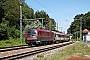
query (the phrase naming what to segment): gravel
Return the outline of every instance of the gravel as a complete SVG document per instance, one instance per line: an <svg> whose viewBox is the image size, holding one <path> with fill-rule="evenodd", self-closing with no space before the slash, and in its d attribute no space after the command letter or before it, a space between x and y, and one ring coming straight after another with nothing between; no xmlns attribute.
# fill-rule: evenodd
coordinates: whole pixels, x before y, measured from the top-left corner
<svg viewBox="0 0 90 60"><path fill-rule="evenodd" d="M44 55L44 57L50 56L63 49L67 48L68 47L74 44L71 44L59 48L61 48L53 49L53 50L50 50L45 52L39 53L39 54L43 54ZM18 60L35 60L37 57L38 54L32 56L29 56ZM75 44L75 43L74 43Z"/></svg>

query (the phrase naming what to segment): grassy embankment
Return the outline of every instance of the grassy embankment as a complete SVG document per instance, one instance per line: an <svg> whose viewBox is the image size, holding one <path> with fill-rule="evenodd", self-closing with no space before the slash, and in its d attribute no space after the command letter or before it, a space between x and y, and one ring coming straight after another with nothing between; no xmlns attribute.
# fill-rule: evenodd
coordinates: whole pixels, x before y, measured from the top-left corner
<svg viewBox="0 0 90 60"><path fill-rule="evenodd" d="M0 43L0 48L6 47L15 46L25 45L25 39L23 39L23 43L21 45L20 42L20 38L12 39L14 38L9 38L9 40L1 40Z"/></svg>
<svg viewBox="0 0 90 60"><path fill-rule="evenodd" d="M90 55L90 47L89 47L83 43L82 42L78 42L80 43L77 43L71 46L67 47L67 48L55 53L54 55L50 55L46 57L45 58L43 54L38 54L36 59L34 60L66 60L71 56L76 56L85 57L85 55Z"/></svg>

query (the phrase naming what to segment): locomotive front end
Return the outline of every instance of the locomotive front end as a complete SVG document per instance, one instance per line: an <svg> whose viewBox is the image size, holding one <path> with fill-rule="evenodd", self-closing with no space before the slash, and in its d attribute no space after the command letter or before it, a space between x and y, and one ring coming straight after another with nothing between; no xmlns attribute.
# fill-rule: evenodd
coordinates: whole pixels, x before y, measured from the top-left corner
<svg viewBox="0 0 90 60"><path fill-rule="evenodd" d="M26 31L26 44L30 45L31 44L35 44L35 43L37 39L37 30L33 28L29 29Z"/></svg>

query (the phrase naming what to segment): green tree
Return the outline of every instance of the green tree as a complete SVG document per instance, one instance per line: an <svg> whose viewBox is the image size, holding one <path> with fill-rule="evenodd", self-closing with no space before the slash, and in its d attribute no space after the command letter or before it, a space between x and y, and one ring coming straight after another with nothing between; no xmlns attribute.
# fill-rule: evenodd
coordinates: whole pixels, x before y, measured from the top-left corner
<svg viewBox="0 0 90 60"><path fill-rule="evenodd" d="M39 11L36 11L34 15L34 10L28 6L25 2L25 0L0 0L0 37L3 37L1 38L0 39L0 40L5 39L8 39L10 37L16 38L20 36L20 31L19 33L20 29L20 4L22 7L22 18L25 19L32 19L35 18L33 19L38 18L45 18L43 22L43 24L45 28L51 30L55 29L55 23L54 19L50 18L48 14L43 10ZM33 23L32 22L24 21L22 22L23 28L24 31L26 25L29 24L33 25ZM41 23L42 21L43 20L39 20L40 22L37 23ZM41 24L37 25L39 26ZM38 22L34 22L36 23ZM6 38L5 37L6 35Z"/></svg>
<svg viewBox="0 0 90 60"><path fill-rule="evenodd" d="M74 17L74 20L71 24L67 31L70 35L70 33L73 34L76 32L78 32L79 37L80 35L80 23L81 21L79 20L82 20L82 30L86 29L85 28L89 30L90 30L90 23L89 25L90 21L90 12L88 12L84 14L79 14Z"/></svg>
<svg viewBox="0 0 90 60"><path fill-rule="evenodd" d="M43 20L43 24L45 28L46 29L51 30L55 30L55 25L56 27L55 20L51 18L50 18L48 14L43 10L39 11L36 11L35 14L36 18L45 18L44 22ZM42 20L39 21L42 23Z"/></svg>
<svg viewBox="0 0 90 60"><path fill-rule="evenodd" d="M2 4L6 1L2 0L0 2L0 23L2 23L2 19L4 16L4 9L3 8L4 4Z"/></svg>

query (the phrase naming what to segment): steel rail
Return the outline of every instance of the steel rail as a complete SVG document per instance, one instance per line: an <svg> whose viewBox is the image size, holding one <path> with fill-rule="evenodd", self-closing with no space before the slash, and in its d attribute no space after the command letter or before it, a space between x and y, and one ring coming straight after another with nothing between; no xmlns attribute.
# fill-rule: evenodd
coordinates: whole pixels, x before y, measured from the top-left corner
<svg viewBox="0 0 90 60"><path fill-rule="evenodd" d="M10 60L19 59L29 56L39 53L51 50L65 46L73 43L74 42L70 42L66 43L64 45L64 43L60 45L49 47L44 48L35 50L33 51L22 53L10 56L8 56L0 58L0 60L4 60L2 59L6 60L4 59L8 60L6 59Z"/></svg>

